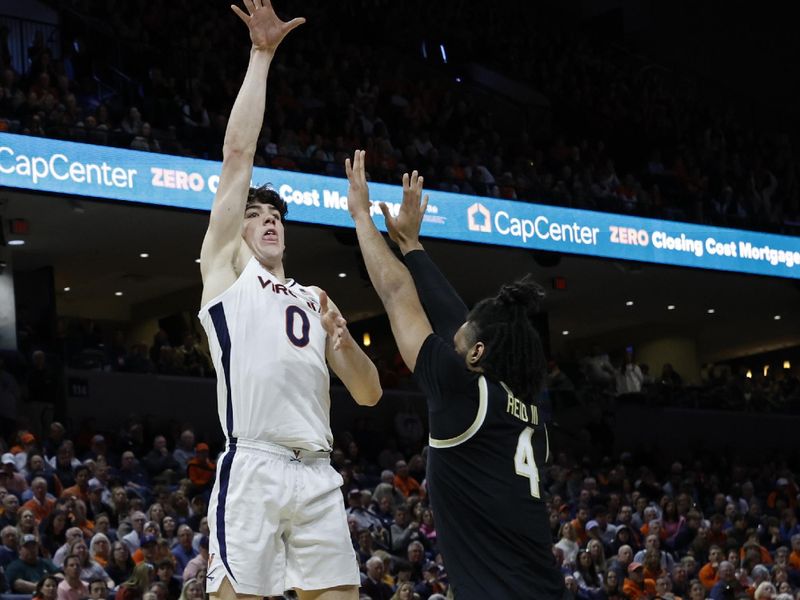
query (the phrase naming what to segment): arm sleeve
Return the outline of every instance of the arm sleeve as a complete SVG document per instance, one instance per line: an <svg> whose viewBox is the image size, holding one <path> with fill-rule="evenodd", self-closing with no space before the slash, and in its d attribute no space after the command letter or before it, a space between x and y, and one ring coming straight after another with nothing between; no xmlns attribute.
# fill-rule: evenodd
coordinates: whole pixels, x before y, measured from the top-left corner
<svg viewBox="0 0 800 600"><path fill-rule="evenodd" d="M404 256L405 263L414 281L419 296L429 320L436 334L451 345L453 337L457 331L465 321L468 311L463 301L426 252L422 250L414 250Z"/></svg>

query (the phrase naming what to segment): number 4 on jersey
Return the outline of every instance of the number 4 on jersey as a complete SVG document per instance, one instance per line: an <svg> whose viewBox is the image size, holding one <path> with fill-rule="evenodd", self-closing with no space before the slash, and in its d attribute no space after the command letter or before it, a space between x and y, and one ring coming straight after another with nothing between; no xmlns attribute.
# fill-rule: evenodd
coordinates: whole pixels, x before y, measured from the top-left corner
<svg viewBox="0 0 800 600"><path fill-rule="evenodd" d="M519 436L514 459L516 474L525 477L529 478L531 495L535 498L540 498L539 481L538 469L536 465L532 443L532 438L534 431L531 427L526 427Z"/></svg>

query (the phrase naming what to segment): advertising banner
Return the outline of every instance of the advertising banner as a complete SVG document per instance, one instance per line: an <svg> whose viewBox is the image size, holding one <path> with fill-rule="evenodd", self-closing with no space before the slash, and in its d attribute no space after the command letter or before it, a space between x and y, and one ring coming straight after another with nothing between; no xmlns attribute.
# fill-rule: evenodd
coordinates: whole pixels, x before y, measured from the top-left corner
<svg viewBox="0 0 800 600"><path fill-rule="evenodd" d="M707 269L800 279L800 238L740 230L527 203L429 190L430 200L421 235L473 243L515 247ZM0 187L18 188L71 195L197 210L209 210L219 183L220 162L0 133ZM343 227L353 227L347 211L347 180L341 178L262 168L253 169L253 185L271 184L289 205L289 221ZM402 194L400 186L374 183L370 184L371 200L386 202L394 213L398 210ZM378 227L385 230L382 216L376 205L373 211Z"/></svg>

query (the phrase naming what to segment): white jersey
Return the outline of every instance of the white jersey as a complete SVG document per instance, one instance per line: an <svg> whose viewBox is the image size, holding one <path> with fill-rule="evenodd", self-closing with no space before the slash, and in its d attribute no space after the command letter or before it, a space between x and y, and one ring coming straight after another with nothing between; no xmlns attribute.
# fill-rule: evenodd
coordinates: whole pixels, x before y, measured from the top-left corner
<svg viewBox="0 0 800 600"><path fill-rule="evenodd" d="M217 373L218 411L222 428L230 442L239 439L268 442L286 447L314 451L331 449L329 374L325 356L326 334L320 321L320 302L317 294L289 279L284 283L252 257L234 284L203 307L198 315L208 336L212 359Z"/></svg>

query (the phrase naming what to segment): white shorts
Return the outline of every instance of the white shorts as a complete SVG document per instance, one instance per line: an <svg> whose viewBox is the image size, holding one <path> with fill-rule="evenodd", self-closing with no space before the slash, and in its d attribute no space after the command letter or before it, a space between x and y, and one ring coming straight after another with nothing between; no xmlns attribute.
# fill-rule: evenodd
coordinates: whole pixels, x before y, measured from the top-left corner
<svg viewBox="0 0 800 600"><path fill-rule="evenodd" d="M314 590L360 584L359 565L351 542L341 490L342 478L330 465L329 453L287 449L281 446L237 439L221 456L217 464L217 476L208 508L209 538L209 562L207 578L207 593L216 592L226 575L236 593L263 596L281 595L288 589Z"/></svg>

